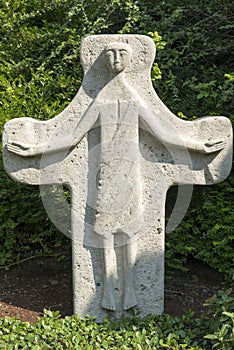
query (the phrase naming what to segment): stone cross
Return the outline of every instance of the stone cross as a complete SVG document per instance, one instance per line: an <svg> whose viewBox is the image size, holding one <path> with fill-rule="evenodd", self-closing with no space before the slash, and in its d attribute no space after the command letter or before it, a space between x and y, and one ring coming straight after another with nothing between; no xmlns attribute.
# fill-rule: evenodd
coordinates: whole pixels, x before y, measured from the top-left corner
<svg viewBox="0 0 234 350"><path fill-rule="evenodd" d="M84 70L84 78L78 93L64 111L57 116L47 121L40 121L30 118L20 118L11 120L5 124L3 139L3 151L5 168L9 175L18 182L40 186L52 184L68 186L71 192L71 206L70 213L65 199L64 216L71 221L70 234L72 242L74 300L74 313L84 316L95 316L97 321L102 321L104 317L117 318L124 314L128 315L133 308L142 316L149 314L159 314L163 312L164 290L164 259L165 205L166 193L172 185L214 184L223 180L229 175L231 164L232 134L230 121L224 117L206 117L193 121L183 121L173 114L158 97L151 84L150 72L155 53L155 44L149 37L141 35L97 35L84 38L81 48L81 58ZM43 201L50 218L56 217L56 208L53 204L53 198L48 191ZM183 210L188 204L191 193L187 192L188 198L181 196L176 206ZM56 225L68 235L69 229L63 228L61 216Z"/></svg>

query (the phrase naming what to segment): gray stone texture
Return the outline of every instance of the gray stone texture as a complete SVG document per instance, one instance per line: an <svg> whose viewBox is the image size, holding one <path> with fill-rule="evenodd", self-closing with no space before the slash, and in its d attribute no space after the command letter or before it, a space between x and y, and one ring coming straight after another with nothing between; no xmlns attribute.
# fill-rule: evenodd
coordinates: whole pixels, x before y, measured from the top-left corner
<svg viewBox="0 0 234 350"><path fill-rule="evenodd" d="M114 319L126 315L132 315L131 307L142 316L149 314L159 314L163 312L164 289L164 261L165 203L167 190L174 185L179 185L179 195L174 213L175 223L171 222L171 228L184 215L191 196L191 186L195 184L205 185L214 184L223 180L228 176L231 168L232 146L232 133L230 120L224 117L205 117L191 122L181 120L170 111L157 96L151 84L150 71L155 55L155 44L149 37L140 35L97 35L84 38L81 48L81 58L84 70L84 78L78 93L64 111L57 116L47 121L40 121L30 118L13 119L5 124L3 136L3 154L6 171L15 181L33 185L40 185L44 192L43 202L48 214L62 232L72 238L73 259L74 312L83 317L88 315L93 316L100 322L107 316ZM52 191L43 186L51 184L66 185L71 189L71 209L64 198L64 217L57 217ZM113 57L117 54L121 56L118 60Z"/></svg>

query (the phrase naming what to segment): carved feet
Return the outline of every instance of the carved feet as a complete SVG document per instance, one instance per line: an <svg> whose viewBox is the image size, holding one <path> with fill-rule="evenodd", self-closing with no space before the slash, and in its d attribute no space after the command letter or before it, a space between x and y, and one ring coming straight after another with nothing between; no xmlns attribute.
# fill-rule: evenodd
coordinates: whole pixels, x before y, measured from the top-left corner
<svg viewBox="0 0 234 350"><path fill-rule="evenodd" d="M101 303L102 308L112 311L116 311L116 307L114 293L113 287L110 283L106 283L103 292ZM137 305L137 301L135 291L133 287L129 286L125 289L124 294L124 296L123 309L126 310L130 309Z"/></svg>
<svg viewBox="0 0 234 350"><path fill-rule="evenodd" d="M124 302L123 309L126 310L130 309L135 306L137 305L137 301L135 291L133 287L131 286L126 286L124 293Z"/></svg>
<svg viewBox="0 0 234 350"><path fill-rule="evenodd" d="M134 287L134 269L136 258L136 247L133 243L131 244L125 244L123 251L123 272L124 282L123 305L123 309L126 310L130 309L137 305L137 300ZM114 289L114 283L115 267L113 263L115 253L113 248L107 248L103 250L104 272L104 279L103 292L102 296L101 305L104 309L115 311L116 307ZM108 242L109 244L112 243L113 246L113 242Z"/></svg>
<svg viewBox="0 0 234 350"><path fill-rule="evenodd" d="M106 281L104 284L103 293L102 297L101 306L105 309L113 311L117 310L116 309L114 293L114 290L113 285L110 281Z"/></svg>

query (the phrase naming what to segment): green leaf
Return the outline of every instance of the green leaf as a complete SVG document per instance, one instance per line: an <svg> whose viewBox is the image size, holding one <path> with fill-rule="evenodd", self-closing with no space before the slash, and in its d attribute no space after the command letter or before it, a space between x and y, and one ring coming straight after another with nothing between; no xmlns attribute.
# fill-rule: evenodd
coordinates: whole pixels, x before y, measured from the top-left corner
<svg viewBox="0 0 234 350"><path fill-rule="evenodd" d="M209 335L205 335L204 338L206 339L215 340L219 338L214 334L207 334Z"/></svg>

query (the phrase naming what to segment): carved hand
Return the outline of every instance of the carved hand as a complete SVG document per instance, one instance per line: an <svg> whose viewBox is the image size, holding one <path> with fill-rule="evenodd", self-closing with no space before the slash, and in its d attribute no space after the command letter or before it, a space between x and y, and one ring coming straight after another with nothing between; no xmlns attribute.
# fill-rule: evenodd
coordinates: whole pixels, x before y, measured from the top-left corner
<svg viewBox="0 0 234 350"><path fill-rule="evenodd" d="M33 156L40 153L36 148L36 147L30 144L14 142L8 141L6 145L7 150L11 152L21 156L28 157Z"/></svg>
<svg viewBox="0 0 234 350"><path fill-rule="evenodd" d="M227 141L225 140L213 140L215 141L210 141L205 143L203 149L203 153L207 153L205 154L216 152L221 150L227 145Z"/></svg>

